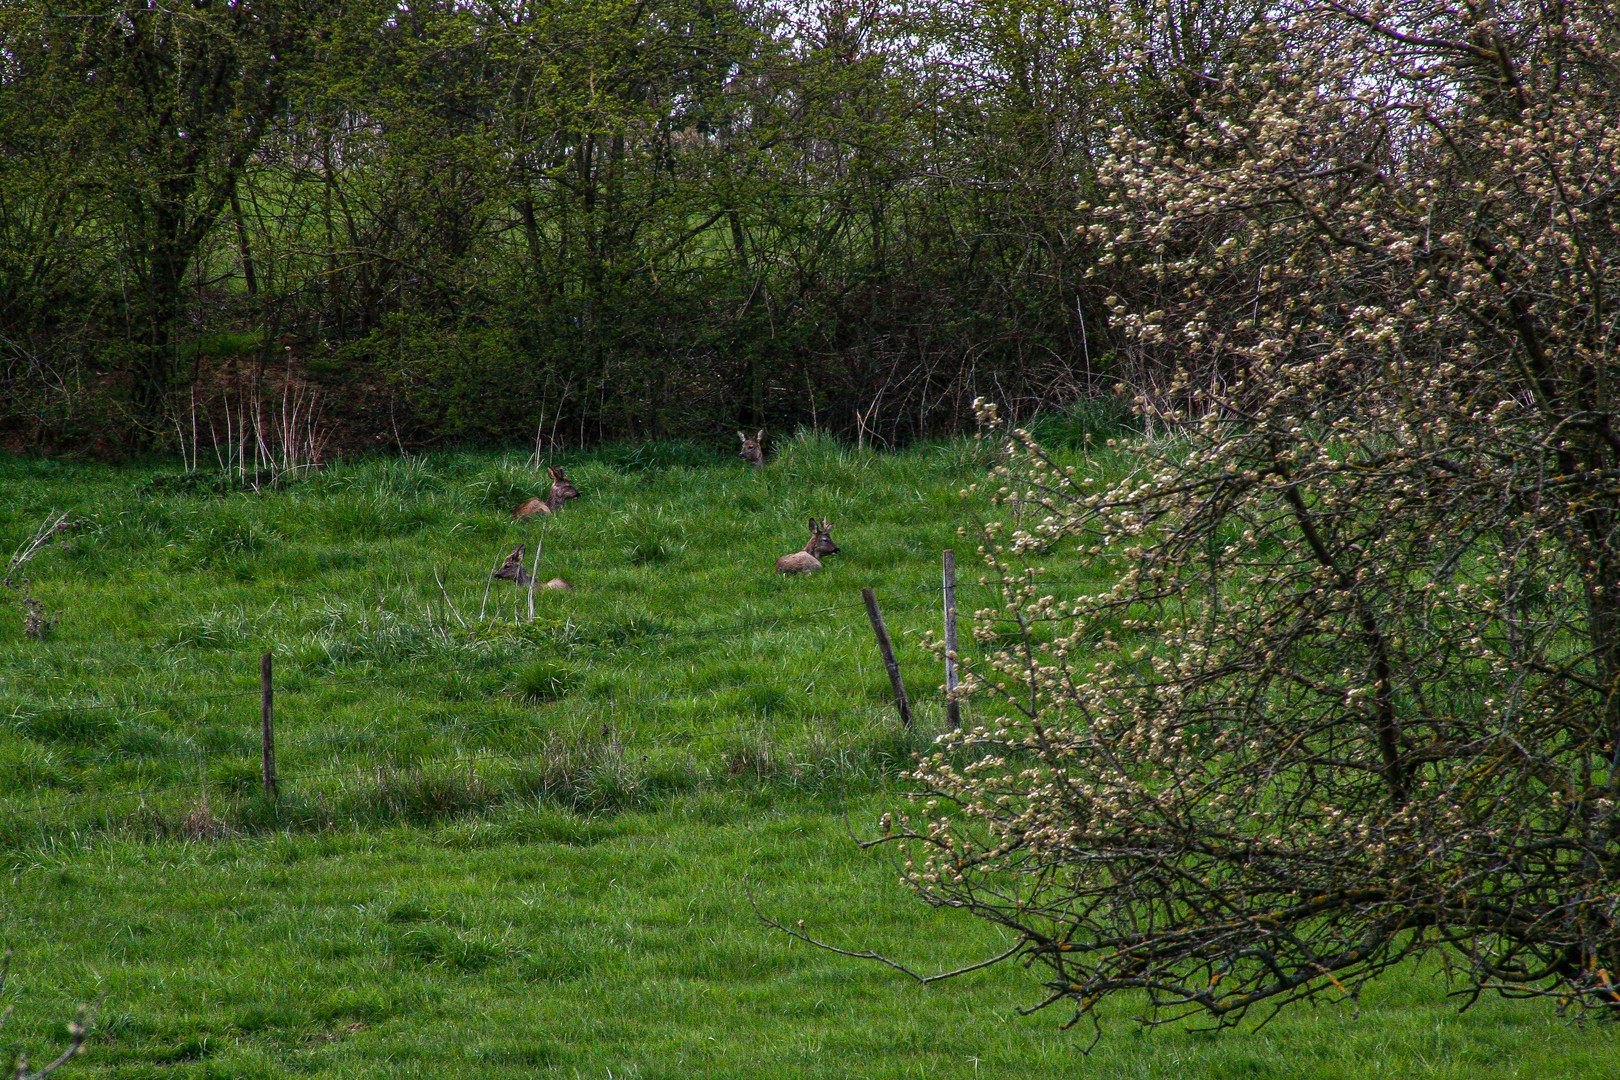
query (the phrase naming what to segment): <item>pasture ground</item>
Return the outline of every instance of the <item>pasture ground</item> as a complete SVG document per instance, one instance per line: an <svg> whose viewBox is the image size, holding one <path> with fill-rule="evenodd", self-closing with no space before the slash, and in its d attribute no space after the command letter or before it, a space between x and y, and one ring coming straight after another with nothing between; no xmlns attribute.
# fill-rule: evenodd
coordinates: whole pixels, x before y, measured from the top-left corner
<svg viewBox="0 0 1620 1080"><path fill-rule="evenodd" d="M1388 977L1352 1008L1296 1008L1257 1032L1140 1031L1118 1006L1089 1056L1090 1029L1059 1032L1065 1013L1015 1014L1041 996L1032 974L1006 967L923 988L875 965L809 949L761 927L750 902L852 948L872 947L932 970L997 951L993 929L913 901L882 856L858 851L849 837L902 797L906 756L938 730L937 666L920 639L938 624L938 552L959 549L965 608L994 605L970 554L978 504L958 495L987 465L972 442L859 455L821 438L789 440L762 476L692 445L612 449L563 461L584 495L548 524L510 525L507 511L542 485L516 458L463 454L343 463L283 490L253 492L155 467L118 469L44 461L0 462L0 545L8 552L54 508L82 522L27 568L32 593L62 620L44 642L23 637L12 592L0 617L0 853L7 875L0 942L16 951L4 1043L42 1060L78 1001L105 996L91 1050L62 1076L200 1078L307 1077L1599 1077L1620 1075L1615 1029L1560 1021L1547 1004L1488 1000L1459 1016L1432 969ZM918 732L898 732L857 591L876 586L919 707ZM545 534L540 578L566 577L574 592L536 594L535 618L509 587L483 594L486 573L518 541L534 544ZM257 660L275 655L281 799L257 794ZM803 543L808 516L829 517L844 551L810 579L779 579L770 564ZM1072 449L1075 462L1105 478L1130 464ZM1084 584L1084 566L1053 575Z"/></svg>

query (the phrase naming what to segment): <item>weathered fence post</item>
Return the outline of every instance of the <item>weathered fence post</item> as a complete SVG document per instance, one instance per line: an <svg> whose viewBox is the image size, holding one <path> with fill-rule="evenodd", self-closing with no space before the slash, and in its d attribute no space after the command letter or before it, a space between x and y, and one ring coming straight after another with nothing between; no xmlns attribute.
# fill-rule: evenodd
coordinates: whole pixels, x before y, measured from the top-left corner
<svg viewBox="0 0 1620 1080"><path fill-rule="evenodd" d="M890 681L903 729L909 731L912 723L909 703L891 641L872 588L862 588L862 595Z"/></svg>
<svg viewBox="0 0 1620 1080"><path fill-rule="evenodd" d="M956 597L956 573L954 549L946 549L943 553L943 606L944 628L946 706L947 726L952 730L959 729L961 722L960 706L954 694L958 683Z"/></svg>
<svg viewBox="0 0 1620 1080"><path fill-rule="evenodd" d="M277 798L277 782L275 765L273 719L274 713L272 671L272 653L266 652L261 659L261 717L262 739L262 773L265 798L272 800Z"/></svg>

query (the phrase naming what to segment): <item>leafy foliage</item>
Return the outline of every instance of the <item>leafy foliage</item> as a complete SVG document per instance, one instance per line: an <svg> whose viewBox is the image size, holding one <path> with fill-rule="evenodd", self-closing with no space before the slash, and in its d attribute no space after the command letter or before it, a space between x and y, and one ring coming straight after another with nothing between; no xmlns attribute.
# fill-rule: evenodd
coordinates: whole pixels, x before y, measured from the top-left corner
<svg viewBox="0 0 1620 1080"><path fill-rule="evenodd" d="M222 406L318 382L349 441L398 446L542 436L569 446L627 437L711 439L740 427L814 425L887 442L968 426L975 388L989 385L1019 416L1093 392L1115 369L1103 285L1084 280L1096 248L1074 228L1109 127L1164 131L1185 91L1165 63L1213 64L1232 47L1250 4L1216 15L1194 5L1161 57L1133 66L1107 13L1073 0L972 0L942 5L725 3L349 4L308 1L109 13L90 5L0 8L0 154L0 374L8 439L36 447L170 437L194 390L204 415L223 423Z"/></svg>

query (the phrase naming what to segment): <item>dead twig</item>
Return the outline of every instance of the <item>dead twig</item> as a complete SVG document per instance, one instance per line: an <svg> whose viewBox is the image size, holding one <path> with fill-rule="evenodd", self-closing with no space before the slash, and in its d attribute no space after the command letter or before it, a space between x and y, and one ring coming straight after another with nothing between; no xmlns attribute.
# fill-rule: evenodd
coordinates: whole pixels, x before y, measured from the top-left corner
<svg viewBox="0 0 1620 1080"><path fill-rule="evenodd" d="M18 588L26 584L26 580L14 584L13 576L28 562L45 549L53 545L60 534L77 523L70 520L67 512L53 517L48 514L45 522L32 537L19 544L8 563L3 583L7 588Z"/></svg>
<svg viewBox="0 0 1620 1080"><path fill-rule="evenodd" d="M762 912L750 888L747 888L747 896L756 916L764 925L822 950L848 957L876 962L898 971L922 985L945 980L987 968L1013 957L1028 944L1030 939L1021 936L1009 949L991 958L955 969L930 975L921 974L901 963L871 950L849 950L828 944L809 935L805 928L805 921L800 918L793 927L786 926Z"/></svg>

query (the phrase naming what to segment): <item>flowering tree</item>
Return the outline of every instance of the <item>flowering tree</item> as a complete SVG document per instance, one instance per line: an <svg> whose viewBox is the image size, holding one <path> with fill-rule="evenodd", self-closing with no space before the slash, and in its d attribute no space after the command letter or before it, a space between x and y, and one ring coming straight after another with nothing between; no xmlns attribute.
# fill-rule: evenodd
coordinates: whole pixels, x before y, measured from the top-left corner
<svg viewBox="0 0 1620 1080"><path fill-rule="evenodd" d="M1107 168L1116 197L1093 212L1093 235L1139 274L1152 301L1114 308L1138 347L1175 360L1179 378L1137 406L1169 422L1136 447L1140 471L1111 488L1055 463L1024 433L990 426L1007 450L998 500L1039 507L1034 524L989 530L983 553L1003 583L1005 607L980 614L981 641L1003 641L1007 618L1023 631L965 683L1004 717L949 736L914 772L932 801L926 818L887 820L884 841L905 846L905 876L929 903L960 907L1014 931L1021 956L1048 972L1046 1005L1068 1001L1082 1017L1117 990L1145 993L1153 1022L1199 1012L1230 1025L1254 1006L1348 994L1395 963L1437 953L1469 1001L1486 989L1620 1012L1620 424L1615 423L1620 255L1614 199L1620 180L1620 22L1609 5L1329 0L1303 4L1257 28L1250 62L1198 97L1175 145L1119 138ZM1079 566L1106 581L1093 592L1062 584Z"/></svg>

